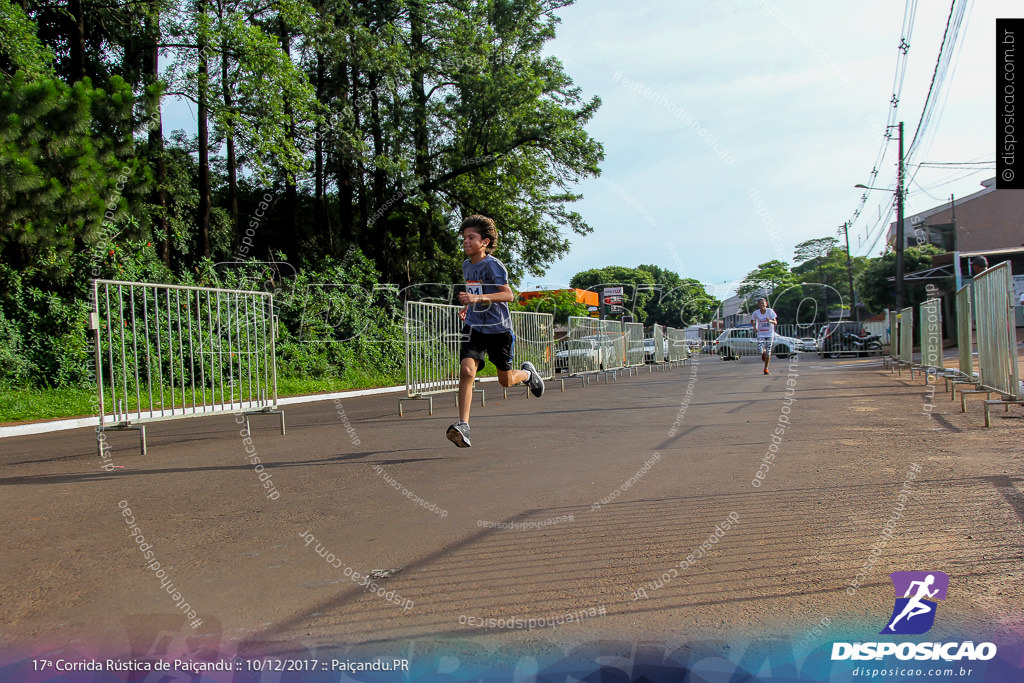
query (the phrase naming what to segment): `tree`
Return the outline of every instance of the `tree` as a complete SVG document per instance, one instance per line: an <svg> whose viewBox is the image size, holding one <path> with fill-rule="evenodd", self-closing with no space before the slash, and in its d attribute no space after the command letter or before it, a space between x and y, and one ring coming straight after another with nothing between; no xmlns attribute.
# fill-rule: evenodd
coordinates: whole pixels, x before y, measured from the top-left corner
<svg viewBox="0 0 1024 683"><path fill-rule="evenodd" d="M322 55L336 55L337 81L348 85L347 93L334 99L328 118L337 117L342 134L324 140L334 148L339 194L352 194L353 211L348 226L342 211L340 229L365 247L391 282L456 278L457 272L454 223L470 212L493 216L502 232L498 255L507 265L513 282L527 272L542 276L546 266L569 250L565 230L585 235L591 228L568 206L580 197L569 189L576 180L597 175L604 150L582 128L600 106L597 97L586 101L556 59L542 55L544 44L554 36L555 10L569 3L542 0L518 2L438 3L380 3L361 5L340 20L352 24L333 33L333 45L317 48Z"/></svg>
<svg viewBox="0 0 1024 683"><path fill-rule="evenodd" d="M630 268L618 266L610 266L598 269L592 269L575 274L570 280L570 287L595 291L600 297L605 287L623 287L624 300L623 305L626 311L633 316L634 321L643 323L647 320L648 306L652 301L657 301L658 286L651 273L640 268Z"/></svg>
<svg viewBox="0 0 1024 683"><path fill-rule="evenodd" d="M92 86L88 78L69 86L58 80L43 78L28 82L21 71L0 92L0 246L6 262L13 267L34 267L40 263L61 264L73 252L90 249L100 241L109 241L120 230L114 225L128 204L123 195L128 178L133 175L138 165L132 158L132 95L126 83L114 76L109 92Z"/></svg>
<svg viewBox="0 0 1024 683"><path fill-rule="evenodd" d="M764 297L771 301L776 290L789 287L797 283L787 263L779 260L773 260L761 264L754 270L747 274L737 290L737 295L749 298L758 297Z"/></svg>
<svg viewBox="0 0 1024 683"><path fill-rule="evenodd" d="M570 316L585 317L590 315L587 305L578 301L575 292L568 290L553 290L544 294L543 296L531 298L521 303L517 302L510 304L510 310L529 312L552 313L554 317L554 322L558 325L566 325Z"/></svg>
<svg viewBox="0 0 1024 683"><path fill-rule="evenodd" d="M889 252L881 257L869 260L863 270L856 278L856 286L862 300L869 311L879 312L886 309L892 309L895 305L895 282L888 279L895 276L896 268L895 253ZM904 272L909 273L930 267L932 256L943 252L933 245L908 246L904 251ZM926 291L927 283L919 281L906 281L904 287L904 306L916 308L919 304L929 298ZM948 278L935 284L942 289L951 290L953 286L953 278Z"/></svg>
<svg viewBox="0 0 1024 683"><path fill-rule="evenodd" d="M794 248L794 262L798 264L810 261L816 261L826 257L839 246L839 241L833 237L824 237L811 239L798 244Z"/></svg>
<svg viewBox="0 0 1024 683"><path fill-rule="evenodd" d="M40 41L36 34L37 26L16 2L2 2L0 6L0 72L9 78L20 69L29 78L53 75L54 54L52 50Z"/></svg>
<svg viewBox="0 0 1024 683"><path fill-rule="evenodd" d="M648 272L656 284L655 295L648 303L646 309L646 323L675 327L685 327L693 324L706 323L713 319L716 310L721 302L710 295L699 281L691 278L683 279L677 273L652 265L641 265L637 269Z"/></svg>

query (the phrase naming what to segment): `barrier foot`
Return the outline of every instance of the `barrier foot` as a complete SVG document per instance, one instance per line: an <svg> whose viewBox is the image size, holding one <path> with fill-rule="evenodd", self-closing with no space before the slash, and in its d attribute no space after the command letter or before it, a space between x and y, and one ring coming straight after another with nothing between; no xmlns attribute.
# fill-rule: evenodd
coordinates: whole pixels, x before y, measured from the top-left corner
<svg viewBox="0 0 1024 683"><path fill-rule="evenodd" d="M126 422L123 422L116 425L105 427L101 427L97 430L99 435L107 431L128 431L135 430L139 431L140 441L140 454L144 456L148 454L145 425L133 425ZM102 459L103 451L102 440L97 439L99 452L98 454Z"/></svg>
<svg viewBox="0 0 1024 683"><path fill-rule="evenodd" d="M963 378L948 378L947 381L948 386L947 389L951 395L951 402L956 400L956 396L957 386L963 384L973 384L970 380Z"/></svg>
<svg viewBox="0 0 1024 683"><path fill-rule="evenodd" d="M961 413L966 413L966 408L967 394L977 394L982 393L986 394L987 399L991 398L991 394L994 392L982 389L968 390L965 389L960 391L961 397Z"/></svg>
<svg viewBox="0 0 1024 683"><path fill-rule="evenodd" d="M433 412L432 400L432 396L411 396L407 397L399 398L399 415L404 416L403 405L403 401L420 401L424 400L428 401L428 415L432 416ZM456 403L457 401L457 394L456 396Z"/></svg>
<svg viewBox="0 0 1024 683"><path fill-rule="evenodd" d="M1009 408L1009 405L1024 405L1024 400L1019 400L1008 398L1003 398L996 400L987 400L984 402L985 418L985 427L988 428L991 426L990 415L990 409L992 405L1004 405L1004 412L1008 412Z"/></svg>
<svg viewBox="0 0 1024 683"><path fill-rule="evenodd" d="M256 411L247 411L244 413L245 419L246 431L251 434L251 431L249 421L250 416L261 415L280 415L281 434L284 435L286 433L285 428L285 422L284 411L271 408L264 408Z"/></svg>

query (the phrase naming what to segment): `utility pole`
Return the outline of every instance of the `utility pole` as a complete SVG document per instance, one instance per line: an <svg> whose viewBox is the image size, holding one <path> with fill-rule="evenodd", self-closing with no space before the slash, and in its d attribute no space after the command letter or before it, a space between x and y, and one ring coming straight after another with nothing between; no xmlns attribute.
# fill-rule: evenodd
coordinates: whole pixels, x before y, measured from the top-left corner
<svg viewBox="0 0 1024 683"><path fill-rule="evenodd" d="M897 224L895 257L896 255L895 297L897 310L902 310L904 303L904 248L905 244L904 231L904 124L901 120L898 127L899 135L898 152L899 156L898 163L898 176L896 196L897 204Z"/></svg>
<svg viewBox="0 0 1024 683"><path fill-rule="evenodd" d="M847 265L849 284L851 307L851 319L855 321L858 319L858 315L853 280L852 261L850 253L849 236L848 232L849 226L849 222L845 222L841 227L845 236L845 243L847 259Z"/></svg>

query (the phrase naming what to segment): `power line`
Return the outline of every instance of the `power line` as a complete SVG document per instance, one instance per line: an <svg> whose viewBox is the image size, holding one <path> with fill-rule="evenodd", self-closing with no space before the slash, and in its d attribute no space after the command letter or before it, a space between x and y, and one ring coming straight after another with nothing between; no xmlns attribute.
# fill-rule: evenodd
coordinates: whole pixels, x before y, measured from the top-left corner
<svg viewBox="0 0 1024 683"><path fill-rule="evenodd" d="M908 149L906 157L908 163L917 152L929 129L937 101L941 98L945 91L943 87L952 61L952 57L959 44L957 39L965 17L970 0L953 0L950 10L928 92L919 120L918 125Z"/></svg>
<svg viewBox="0 0 1024 683"><path fill-rule="evenodd" d="M952 0L935 67L916 130L904 159L900 161L910 168L910 161L933 129L931 124L937 110L939 115L935 120L941 119L941 111L944 107L946 91L944 87L949 71L950 65L955 63L953 56L960 46L958 39L971 0ZM866 230L865 235L871 242L870 252L884 233L894 202L895 197L888 203L884 222L881 215L873 228ZM976 162L986 167L972 169L970 173L948 182L932 186L937 187L957 181L993 167L994 162ZM915 181L917 172L923 167L937 165L936 162L917 164L909 180L931 197L925 189ZM973 167L974 162L961 163L947 162L944 167L964 169ZM867 199L866 191L854 216L855 221ZM884 150L892 136L888 127L883 148ZM878 161L872 172L872 179L877 177ZM903 30L907 32L907 19L905 15ZM900 41L902 50L907 41ZM873 240L870 236L877 230ZM908 3L907 12L912 12ZM894 104L899 99L894 95Z"/></svg>
<svg viewBox="0 0 1024 683"><path fill-rule="evenodd" d="M898 52L893 82L892 95L887 116L885 132L868 179L865 185L874 186L877 181L880 166L887 152L889 144L892 139L891 128L896 123L900 98L902 93L907 65L907 57L916 16L917 0L906 0L900 42L897 48ZM851 230L859 217L868 199L868 193L864 192L860 202L847 223Z"/></svg>

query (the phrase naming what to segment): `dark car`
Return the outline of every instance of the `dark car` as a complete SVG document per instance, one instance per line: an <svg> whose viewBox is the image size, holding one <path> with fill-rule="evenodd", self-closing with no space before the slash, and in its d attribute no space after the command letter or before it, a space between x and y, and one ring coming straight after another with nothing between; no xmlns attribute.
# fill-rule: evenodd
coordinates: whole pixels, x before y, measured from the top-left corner
<svg viewBox="0 0 1024 683"><path fill-rule="evenodd" d="M844 339L846 334L852 334L859 337L867 336L867 332L862 323L855 321L843 321L826 324L822 327L817 338L817 351L824 357L831 357L841 352L850 351Z"/></svg>

